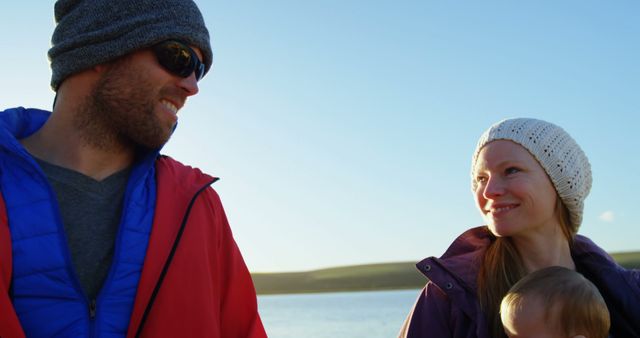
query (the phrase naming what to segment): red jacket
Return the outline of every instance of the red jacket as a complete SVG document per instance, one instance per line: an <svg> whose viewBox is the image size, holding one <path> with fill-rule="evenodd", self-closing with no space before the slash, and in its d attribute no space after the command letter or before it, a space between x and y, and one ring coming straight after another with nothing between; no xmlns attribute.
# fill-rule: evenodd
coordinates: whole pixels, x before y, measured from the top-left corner
<svg viewBox="0 0 640 338"><path fill-rule="evenodd" d="M267 337L257 310L256 295L250 275L234 240L218 195L209 185L215 180L209 176L167 157L161 157L156 164L157 186L157 198L153 226L128 330L127 337L216 337L224 338L241 337ZM25 337L10 300L8 290L11 281L12 261L11 241L4 201L0 195L0 338Z"/></svg>

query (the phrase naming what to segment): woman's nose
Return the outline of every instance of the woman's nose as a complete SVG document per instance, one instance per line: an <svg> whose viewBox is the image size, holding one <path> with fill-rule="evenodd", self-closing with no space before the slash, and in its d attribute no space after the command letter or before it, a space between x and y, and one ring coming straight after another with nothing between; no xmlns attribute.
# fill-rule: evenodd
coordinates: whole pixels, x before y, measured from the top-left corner
<svg viewBox="0 0 640 338"><path fill-rule="evenodd" d="M484 188L483 195L486 198L492 198L498 196L504 195L506 188L505 190L505 185L503 181L498 177L491 177L493 178L489 178Z"/></svg>

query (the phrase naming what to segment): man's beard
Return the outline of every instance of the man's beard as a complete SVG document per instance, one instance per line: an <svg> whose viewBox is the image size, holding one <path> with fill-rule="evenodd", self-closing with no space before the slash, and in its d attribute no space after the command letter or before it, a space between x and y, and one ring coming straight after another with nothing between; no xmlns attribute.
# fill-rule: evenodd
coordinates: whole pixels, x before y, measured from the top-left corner
<svg viewBox="0 0 640 338"><path fill-rule="evenodd" d="M174 126L163 125L154 111L158 104L158 93L154 91L155 87L151 82L142 72L137 72L124 59L112 64L109 68L97 82L90 96L86 98L74 120L74 124L81 132L83 140L89 145L104 151L117 152L127 149L157 149L163 146L171 136Z"/></svg>

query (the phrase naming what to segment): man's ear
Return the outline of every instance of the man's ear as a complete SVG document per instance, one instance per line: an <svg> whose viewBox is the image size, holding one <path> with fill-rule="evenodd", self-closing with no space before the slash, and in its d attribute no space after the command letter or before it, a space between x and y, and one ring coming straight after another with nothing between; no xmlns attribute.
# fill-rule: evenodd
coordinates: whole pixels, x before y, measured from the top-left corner
<svg viewBox="0 0 640 338"><path fill-rule="evenodd" d="M99 64L92 67L93 70L98 73L103 73L108 69L109 65L110 64L104 63L103 64Z"/></svg>

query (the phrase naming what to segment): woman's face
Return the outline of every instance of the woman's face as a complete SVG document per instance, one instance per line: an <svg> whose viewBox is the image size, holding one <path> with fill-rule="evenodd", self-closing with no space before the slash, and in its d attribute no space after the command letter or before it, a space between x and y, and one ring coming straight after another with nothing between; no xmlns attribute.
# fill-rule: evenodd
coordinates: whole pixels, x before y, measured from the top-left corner
<svg viewBox="0 0 640 338"><path fill-rule="evenodd" d="M480 151L474 172L477 185L475 193L477 205L490 230L498 237L515 236L526 236L537 232L543 234L556 230L559 224L555 210L557 194L550 180L544 170L533 156L523 147L511 141L505 140L497 140L489 143Z"/></svg>

